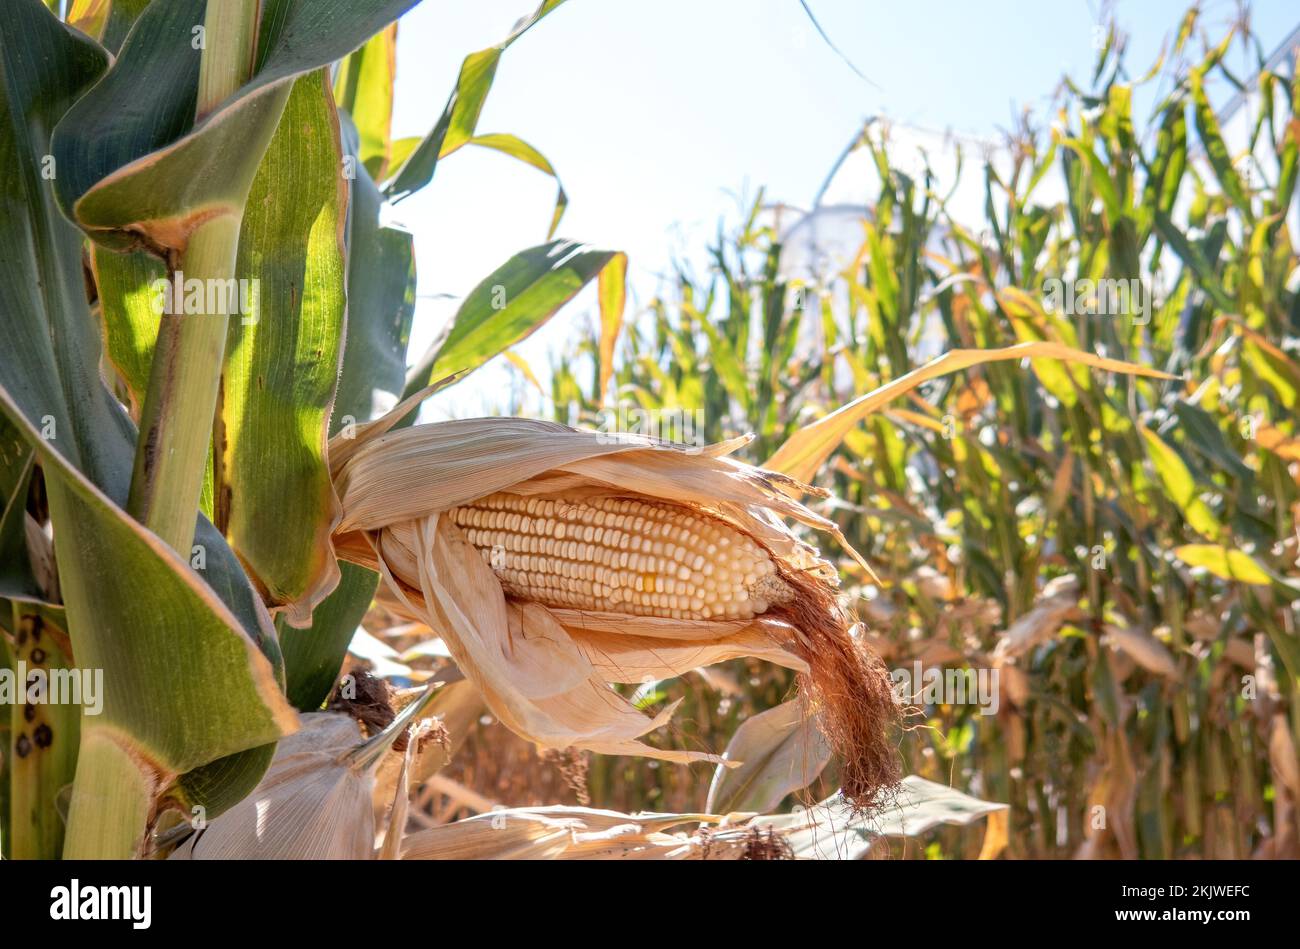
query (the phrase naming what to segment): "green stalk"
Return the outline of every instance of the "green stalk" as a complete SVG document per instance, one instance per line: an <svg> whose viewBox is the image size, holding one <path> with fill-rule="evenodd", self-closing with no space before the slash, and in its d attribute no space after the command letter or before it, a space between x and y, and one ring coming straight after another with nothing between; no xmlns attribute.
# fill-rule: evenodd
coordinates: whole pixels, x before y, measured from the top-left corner
<svg viewBox="0 0 1300 949"><path fill-rule="evenodd" d="M158 783L135 757L104 728L84 733L80 749L75 788L69 812L67 840L63 852L63 859L132 859L142 855L155 796L159 789Z"/></svg>
<svg viewBox="0 0 1300 949"><path fill-rule="evenodd" d="M196 116L201 120L245 83L252 73L256 45L260 0L209 0L205 14L204 30L205 42L201 60Z"/></svg>
<svg viewBox="0 0 1300 949"><path fill-rule="evenodd" d="M143 411L127 511L188 560L210 443L228 327L228 316L218 313L164 313L161 319ZM188 282L191 278L224 280L233 278L240 225L239 218L225 214L195 229L177 268Z"/></svg>
<svg viewBox="0 0 1300 949"><path fill-rule="evenodd" d="M173 293L172 312L163 314L144 403L127 511L188 560L195 529L204 468L208 455L223 363L228 316L211 313L184 315L183 298ZM85 720L63 854L64 858L128 859L141 856L162 779L150 762L131 748L131 739ZM206 6L196 117L200 121L248 80L255 55L259 0L212 0ZM233 279L242 217L242 204L196 226L179 258L169 261L169 269L183 271L185 280L224 281Z"/></svg>
<svg viewBox="0 0 1300 949"><path fill-rule="evenodd" d="M10 822L9 855L12 859L55 859L61 854L64 826L56 804L60 789L72 782L76 768L81 712L74 704L28 703L20 698L10 707L9 743L6 752L10 762L9 787ZM12 668L24 670L24 679L38 669L48 673L70 667L64 655L48 631L41 616L17 600L13 604L15 643ZM20 681L17 686L22 690L26 684Z"/></svg>
<svg viewBox="0 0 1300 949"><path fill-rule="evenodd" d="M184 557L189 557L217 401L228 323L226 313L184 314L183 294L173 294L171 311L162 315L144 404L127 511ZM249 78L255 45L259 0L223 0L207 4L196 116L200 120L232 94ZM186 247L171 269L183 273L186 282L197 278L205 288L233 278L243 209L237 209L203 222L191 233Z"/></svg>

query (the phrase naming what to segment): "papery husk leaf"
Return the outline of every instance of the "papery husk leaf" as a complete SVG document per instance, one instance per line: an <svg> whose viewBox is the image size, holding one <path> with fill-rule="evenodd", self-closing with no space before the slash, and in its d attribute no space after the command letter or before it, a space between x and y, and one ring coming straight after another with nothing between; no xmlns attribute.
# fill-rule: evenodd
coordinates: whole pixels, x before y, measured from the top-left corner
<svg viewBox="0 0 1300 949"><path fill-rule="evenodd" d="M800 697L753 715L742 723L729 741L724 757L742 762L736 769L717 768L706 801L706 810L723 813L748 811L767 812L775 809L786 796L809 785L829 763L832 751L809 712L806 700Z"/></svg>
<svg viewBox="0 0 1300 949"><path fill-rule="evenodd" d="M1040 597L1035 602L1033 608L1020 617L1006 630L1002 633L994 650L994 655L1000 658L1012 658L1021 655L1055 635L1064 623L1077 611L1080 592L1079 580L1071 574L1053 579L1045 586Z"/></svg>
<svg viewBox="0 0 1300 949"><path fill-rule="evenodd" d="M1166 646L1149 634L1131 627L1107 624L1103 627L1106 634L1104 641L1118 649L1146 670L1160 676L1175 681L1180 678L1180 670L1177 662Z"/></svg>
<svg viewBox="0 0 1300 949"><path fill-rule="evenodd" d="M501 818L494 814L485 814L443 826L419 831L403 840L401 856L403 860L464 859L555 859L568 847L573 831L581 825L576 821L534 817Z"/></svg>
<svg viewBox="0 0 1300 949"><path fill-rule="evenodd" d="M265 776L249 796L188 840L172 854L171 859L369 859L373 854L375 830L371 799L372 771L352 767L342 757L364 741L358 724L348 715L324 712L300 715L301 730L280 741L272 763Z"/></svg>
<svg viewBox="0 0 1300 949"><path fill-rule="evenodd" d="M809 490L779 474L750 466L709 450L661 442L642 436L579 431L557 423L529 419L489 418L449 421L379 434L358 431L352 445L338 445L351 453L346 463L336 467L336 484L345 513L336 531L372 530L445 510L507 488L522 495L552 493L579 487L647 496L699 506L757 538L792 568L833 579L836 570L777 521L784 516L834 536L856 558L835 524L787 496L785 490ZM734 441L721 446L728 450L738 447ZM332 455L340 438L331 441Z"/></svg>
<svg viewBox="0 0 1300 949"><path fill-rule="evenodd" d="M392 802L383 842L378 855L379 859L394 860L399 858L402 837L406 826L409 804L411 777L414 761L418 753L419 742L411 739L401 757L400 767L393 790Z"/></svg>
<svg viewBox="0 0 1300 949"><path fill-rule="evenodd" d="M657 749L634 740L666 723L672 712L671 706L651 720L606 685L561 626L538 604L508 604L497 578L455 525L435 515L420 522L419 594L412 590L404 595L412 616L441 632L461 672L477 684L489 706L506 727L546 748L580 747L603 753L637 754L677 761L716 760L713 755ZM381 572L391 578L386 562Z"/></svg>
<svg viewBox="0 0 1300 949"><path fill-rule="evenodd" d="M417 784L426 781L441 770L454 756L472 727L484 710L483 699L472 682L462 680L443 687L428 707L429 716L437 718L447 735L446 746L433 742L426 744L416 759L414 780Z"/></svg>
<svg viewBox="0 0 1300 949"><path fill-rule="evenodd" d="M860 859L882 836L918 837L941 825L969 825L984 820L990 822L980 856L990 860L1005 844L1002 817L1008 813L1008 805L983 800L912 774L902 780L895 806L865 816L838 792L810 808L784 814L632 814L570 806L500 809L449 824L413 832L402 841L402 860L465 859Z"/></svg>
<svg viewBox="0 0 1300 949"><path fill-rule="evenodd" d="M618 857L644 857L665 859L678 850L677 859L699 854L703 841L694 835L662 833L665 829L687 823L715 823L721 818L707 814L628 814L582 807L551 806L531 808L502 809L407 835L402 844L402 860L467 859L612 859Z"/></svg>
<svg viewBox="0 0 1300 949"><path fill-rule="evenodd" d="M917 837L943 824L966 825L1008 810L1008 805L979 799L950 787L913 775L903 778L895 804L872 815L861 815L838 793L809 808L786 814L755 818L753 825L779 832L789 841L796 858L808 859L852 860L864 857L877 839L887 836Z"/></svg>

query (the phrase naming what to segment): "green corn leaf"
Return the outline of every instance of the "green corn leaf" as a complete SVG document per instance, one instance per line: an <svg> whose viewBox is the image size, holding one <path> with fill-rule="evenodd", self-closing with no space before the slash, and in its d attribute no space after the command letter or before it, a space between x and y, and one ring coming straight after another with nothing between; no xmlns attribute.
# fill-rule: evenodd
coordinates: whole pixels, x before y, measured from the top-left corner
<svg viewBox="0 0 1300 949"><path fill-rule="evenodd" d="M367 421L391 409L400 398L405 380L407 347L415 307L416 265L412 235L398 228L381 224L382 195L363 166L350 181L348 233L348 313L345 350L332 421L332 435L347 425ZM359 144L346 116L341 116L349 154L357 157Z"/></svg>
<svg viewBox="0 0 1300 949"><path fill-rule="evenodd" d="M1147 170L1140 211L1144 222L1144 233L1140 242L1144 244L1153 214L1157 211L1169 218L1187 165L1187 137L1185 107L1180 99L1167 106L1157 134L1155 154Z"/></svg>
<svg viewBox="0 0 1300 949"><path fill-rule="evenodd" d="M194 120L201 50L194 29L204 22L205 0L176 0L149 6L139 17L111 70L63 118L54 136L53 154L59 168L56 189L65 212L97 240L120 247L144 246L160 255L184 250L189 234L198 224L241 212L262 155L278 123L293 79L337 60L410 7L415 0L270 0L264 6L256 68L250 81L202 121Z"/></svg>
<svg viewBox="0 0 1300 949"><path fill-rule="evenodd" d="M1290 207L1295 191L1297 176L1297 171L1300 166L1300 126L1296 126L1300 119L1300 70L1291 80L1291 95L1289 105L1289 119L1283 135L1279 159L1278 184L1271 204L1271 212L1275 214Z"/></svg>
<svg viewBox="0 0 1300 949"><path fill-rule="evenodd" d="M44 592L33 574L29 560L26 531L28 518L26 507L31 476L34 469L34 454L23 442L22 447L28 450L21 456L15 451L15 463L8 467L16 470L17 478L4 477L5 484L0 485L0 598L44 599ZM6 420L0 420L0 427L12 430Z"/></svg>
<svg viewBox="0 0 1300 949"><path fill-rule="evenodd" d="M318 710L329 694L339 674L349 646L375 594L379 580L378 573L350 563L342 563L340 585L313 611L311 627L301 629L290 628L282 623L279 628L286 669L286 695L295 708L304 712Z"/></svg>
<svg viewBox="0 0 1300 949"><path fill-rule="evenodd" d="M1155 228L1161 237L1197 278L1198 285L1210 298L1217 309L1223 312L1232 312L1236 309L1216 273L1212 264L1197 246L1188 239L1167 214L1157 210L1154 215Z"/></svg>
<svg viewBox="0 0 1300 949"><path fill-rule="evenodd" d="M1086 143L1078 139L1070 138L1061 142L1074 152L1086 163L1092 187L1102 200L1108 221L1113 227L1121 218L1124 210L1120 195L1111 176L1110 172L1102 158Z"/></svg>
<svg viewBox="0 0 1300 949"><path fill-rule="evenodd" d="M341 62L337 70L333 88L336 102L351 118L358 136L358 157L372 178L383 181L391 160L391 125L396 62L397 23L392 23Z"/></svg>
<svg viewBox="0 0 1300 949"><path fill-rule="evenodd" d="M600 334L598 342L598 366L596 401L601 402L607 397L609 381L614 371L614 349L623 327L626 293L627 257L621 254L611 260L610 264L601 270L598 280L598 288L600 319Z"/></svg>
<svg viewBox="0 0 1300 949"><path fill-rule="evenodd" d="M1201 568L1221 579L1238 581L1242 583L1259 586L1269 586L1273 581L1272 575L1250 555L1242 551L1212 544L1181 545L1173 550L1174 555L1189 566Z"/></svg>
<svg viewBox="0 0 1300 949"><path fill-rule="evenodd" d="M106 355L121 379L133 416L138 418L148 384L152 359L158 333L160 288L167 282L167 267L160 259L144 251L115 252L92 244L90 255L98 292Z"/></svg>
<svg viewBox="0 0 1300 949"><path fill-rule="evenodd" d="M1200 497L1193 475L1177 452L1152 431L1140 426L1139 430L1147 444L1149 456L1167 495L1194 529L1210 540L1220 539L1222 528L1213 513Z"/></svg>
<svg viewBox="0 0 1300 949"><path fill-rule="evenodd" d="M149 0L70 0L66 22L84 33L97 39L107 49L116 55L131 26L148 5ZM56 12L59 4L51 0L47 5Z"/></svg>
<svg viewBox="0 0 1300 949"><path fill-rule="evenodd" d="M338 578L328 538L336 503L322 454L337 375L345 308L343 231L346 200L339 132L331 99L320 71L295 82L281 125L260 163L241 230L236 267L240 311L229 330L219 415L222 450L217 467L218 485L209 477L205 492L221 503L215 516L272 605L285 605L297 623L305 621L311 607ZM164 264L146 253L97 249L94 255L107 351L137 413L148 381L163 296L157 286L169 282ZM279 521L283 530L265 531L268 516ZM179 302L182 288L173 283L168 293Z"/></svg>
<svg viewBox="0 0 1300 949"><path fill-rule="evenodd" d="M529 336L607 266L623 257L619 252L593 249L570 241L558 240L518 253L470 291L440 339L408 374L404 399L433 382L453 374L472 370Z"/></svg>
<svg viewBox="0 0 1300 949"><path fill-rule="evenodd" d="M1290 411L1296 411L1300 406L1300 366L1278 347L1258 334L1250 331L1243 331L1242 354L1243 362L1251 368L1255 374L1271 388L1280 402Z"/></svg>
<svg viewBox="0 0 1300 949"><path fill-rule="evenodd" d="M1198 133L1205 148L1207 157L1224 192L1248 223L1254 220L1248 190L1235 167L1222 136L1214 110L1208 99L1204 86L1205 70L1201 68L1191 71L1189 83L1193 99L1195 120Z"/></svg>
<svg viewBox="0 0 1300 949"><path fill-rule="evenodd" d="M22 700L9 706L10 740L4 753L12 758L9 771L11 822L9 856L14 859L57 859L62 853L65 826L56 802L61 789L74 781L80 730L80 710L76 705L60 702ZM25 671L21 682L25 685L33 673L43 674L47 697L51 684L71 669L66 632L48 622L40 610L30 604L14 601L12 608L14 643L11 667ZM82 694L83 702L98 699Z"/></svg>
<svg viewBox="0 0 1300 949"><path fill-rule="evenodd" d="M99 759L119 764L123 755L135 762L146 786L158 793L181 774L223 757L270 742L295 728L295 719L279 688L276 669L232 612L184 561L121 510L44 441L4 392L0 404L37 450L45 473L60 551L79 554L59 557L59 580L66 602L74 655L79 668L103 671L105 690L101 714L82 717L83 738L97 743ZM93 778L81 784L86 797L74 793L70 823L74 830L79 817L95 825ZM269 637L269 619L262 610L262 621ZM137 850L142 841L132 837L128 845ZM81 842L73 852L86 854Z"/></svg>
<svg viewBox="0 0 1300 949"><path fill-rule="evenodd" d="M200 518L190 564L160 550L158 540L122 513L130 477L135 428L99 380L100 345L81 279L81 236L56 209L51 181L40 171L50 151L47 135L73 99L103 71L107 57L89 40L59 23L35 0L19 0L0 21L0 156L14 172L3 180L6 207L17 210L0 218L0 282L5 318L0 321L0 400L6 416L38 454L48 492L72 654L80 668L104 667L107 687L119 689L115 713L82 730L82 744L95 743L94 760L102 761L128 786L138 786L122 743L106 748L104 726L117 719L112 741L138 745L161 764L144 784L155 790L173 775L275 738L275 728L253 728L244 735L219 733L228 711L234 730L245 712L228 708L248 691L262 690L273 725L278 705L279 652L266 611L221 535ZM209 706L198 723L164 712L164 692L181 693L213 677L199 666L216 658L204 649L223 645L245 657L215 678L236 677L231 695ZM143 820L121 840L87 832L80 853L133 853ZM133 648L151 649L156 668L133 666ZM151 806L127 795L119 803L128 811ZM148 677L150 687L132 691L136 674ZM99 826L123 828L106 814Z"/></svg>
<svg viewBox="0 0 1300 949"><path fill-rule="evenodd" d="M466 144L492 149L515 158L537 169L550 176L555 180L557 191L555 207L547 234L548 241L553 237L567 207L568 199L558 175L547 158L532 146L513 135L505 134L485 134L473 137Z"/></svg>
<svg viewBox="0 0 1300 949"><path fill-rule="evenodd" d="M1221 471L1237 479L1250 479L1254 477L1254 471L1242 461L1239 452L1234 451L1212 415L1203 409L1181 399L1173 403L1174 410L1187 435L1185 443Z"/></svg>
<svg viewBox="0 0 1300 949"><path fill-rule="evenodd" d="M436 125L412 152L385 189L386 196L393 201L399 201L424 187L432 180L439 160L468 143L476 134L477 124L493 82L502 54L509 46L549 13L561 5L565 0L544 0L530 16L522 19L501 43L472 54L463 61L456 85Z"/></svg>
<svg viewBox="0 0 1300 949"><path fill-rule="evenodd" d="M338 123L324 70L295 81L281 123L266 152L253 184L241 231L235 274L252 291L250 302L230 324L219 411L218 520L271 607L283 606L291 622L306 622L312 606L337 583L338 575L329 535L339 509L323 454L343 343L345 300L344 236L346 192Z"/></svg>
<svg viewBox="0 0 1300 949"><path fill-rule="evenodd" d="M358 162L351 183L348 229L348 313L345 350L331 425L333 435L384 413L397 404L405 379L405 360L415 300L415 261L412 237L407 232L380 224L382 197L365 167ZM342 562L339 586L315 608L309 628L295 629L280 621L278 627L285 660L286 692L293 705L302 711L316 711L328 695L345 659L347 648L378 586L378 573ZM346 115L341 115L348 154L357 157L358 141Z"/></svg>

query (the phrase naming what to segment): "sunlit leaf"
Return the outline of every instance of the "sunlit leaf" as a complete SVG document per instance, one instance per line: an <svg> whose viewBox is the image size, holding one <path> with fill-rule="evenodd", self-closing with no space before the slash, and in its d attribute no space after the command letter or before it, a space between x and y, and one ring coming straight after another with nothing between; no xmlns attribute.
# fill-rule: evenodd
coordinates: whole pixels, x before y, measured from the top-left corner
<svg viewBox="0 0 1300 949"><path fill-rule="evenodd" d="M1227 580L1233 580L1253 585L1266 586L1272 582L1272 577L1255 559L1245 552L1216 545L1193 544L1176 547L1173 552L1178 559L1190 566L1202 568L1217 577Z"/></svg>

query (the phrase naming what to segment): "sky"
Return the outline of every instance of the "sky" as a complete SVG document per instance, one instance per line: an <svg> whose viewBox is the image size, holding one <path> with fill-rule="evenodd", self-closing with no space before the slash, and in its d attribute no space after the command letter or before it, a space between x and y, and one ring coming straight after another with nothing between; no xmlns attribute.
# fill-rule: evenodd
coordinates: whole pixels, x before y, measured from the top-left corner
<svg viewBox="0 0 1300 949"><path fill-rule="evenodd" d="M540 150L557 170L570 201L558 235L629 253L634 306L651 298L675 253L698 261L708 241L762 186L766 200L807 207L844 149L869 116L985 138L1011 127L1025 107L1043 118L1064 73L1086 84L1094 60L1102 5L1096 0L807 0L824 31L865 79L825 44L797 0L569 0L505 51L477 131L513 133ZM496 152L467 147L440 164L432 185L392 209L392 218L415 234L419 286L411 358L424 351L465 293L518 250L544 242L556 194L552 179ZM400 20L393 136L424 135L438 119L465 55L498 42L539 0L426 0ZM1109 8L1130 37L1128 64L1135 72L1151 64L1186 10L1185 0L1116 0ZM500 359L430 405L428 419L504 411L506 387L522 384ZM594 315L594 295L586 290L517 350L545 380L549 355ZM1300 22L1300 7L1292 0L1254 0L1251 22L1268 53ZM1234 0L1206 0L1202 22L1216 41L1237 12Z"/></svg>

